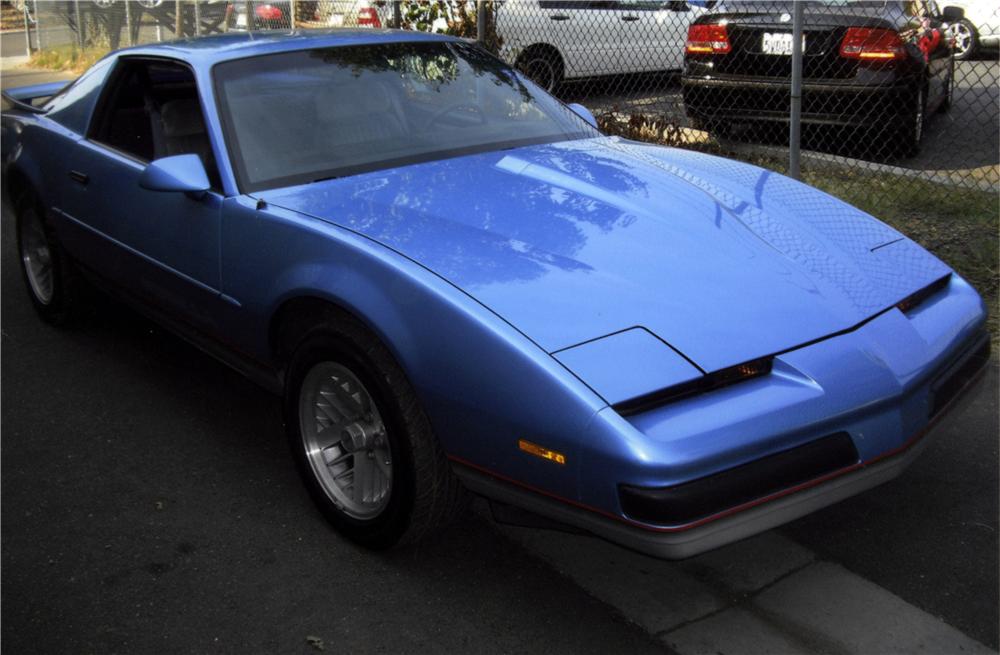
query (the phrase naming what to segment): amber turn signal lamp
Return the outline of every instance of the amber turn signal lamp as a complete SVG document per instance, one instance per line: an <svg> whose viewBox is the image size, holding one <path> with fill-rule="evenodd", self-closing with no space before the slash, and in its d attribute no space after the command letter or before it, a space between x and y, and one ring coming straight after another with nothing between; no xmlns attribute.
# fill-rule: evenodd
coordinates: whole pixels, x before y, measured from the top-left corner
<svg viewBox="0 0 1000 655"><path fill-rule="evenodd" d="M518 442L519 449L523 451L541 458L549 460L561 465L565 465L566 459L564 455L555 451L543 447L523 439Z"/></svg>

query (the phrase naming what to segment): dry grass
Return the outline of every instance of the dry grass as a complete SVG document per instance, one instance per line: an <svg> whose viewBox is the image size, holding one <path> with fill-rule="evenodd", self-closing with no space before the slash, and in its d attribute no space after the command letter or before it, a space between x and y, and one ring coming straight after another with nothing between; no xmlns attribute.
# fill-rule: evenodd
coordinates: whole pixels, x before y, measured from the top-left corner
<svg viewBox="0 0 1000 655"><path fill-rule="evenodd" d="M87 48L81 49L75 46L61 46L40 51L33 54L28 65L34 68L81 73L102 58L108 51L104 48Z"/></svg>

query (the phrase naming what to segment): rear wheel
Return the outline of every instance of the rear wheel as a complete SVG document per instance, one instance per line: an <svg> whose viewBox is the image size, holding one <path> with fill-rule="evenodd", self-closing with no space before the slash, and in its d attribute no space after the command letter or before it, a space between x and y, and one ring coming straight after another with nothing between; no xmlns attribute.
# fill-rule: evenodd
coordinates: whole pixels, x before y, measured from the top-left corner
<svg viewBox="0 0 1000 655"><path fill-rule="evenodd" d="M366 547L382 549L400 542L413 542L454 518L464 506L464 492L450 468L409 383L387 349L357 321L345 315L310 332L295 350L288 373L285 407L286 432L299 470L315 502L332 525L344 536Z"/></svg>
<svg viewBox="0 0 1000 655"><path fill-rule="evenodd" d="M909 106L902 116L902 123L897 138L897 149L900 155L908 158L918 154L922 144L926 119L926 110L927 102L925 89L921 84L907 102Z"/></svg>
<svg viewBox="0 0 1000 655"><path fill-rule="evenodd" d="M79 286L78 276L69 259L52 236L51 231L44 218L44 210L33 193L25 192L16 203L16 227L18 252L21 269L30 299L36 311L43 320L54 325L64 325L73 317Z"/></svg>
<svg viewBox="0 0 1000 655"><path fill-rule="evenodd" d="M954 58L952 58L949 68L949 73L942 100L937 111L940 113L945 113L951 109L954 91L954 83L955 71Z"/></svg>
<svg viewBox="0 0 1000 655"><path fill-rule="evenodd" d="M558 54L546 48L534 47L525 51L517 60L517 68L538 85L550 93L555 93L563 78L564 71L562 61Z"/></svg>

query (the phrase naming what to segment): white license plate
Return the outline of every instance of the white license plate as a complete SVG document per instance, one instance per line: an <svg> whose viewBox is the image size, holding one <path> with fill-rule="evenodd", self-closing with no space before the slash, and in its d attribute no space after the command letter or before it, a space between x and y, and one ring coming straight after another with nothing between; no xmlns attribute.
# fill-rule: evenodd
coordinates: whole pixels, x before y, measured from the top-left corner
<svg viewBox="0 0 1000 655"><path fill-rule="evenodd" d="M774 55L792 55L793 38L791 33L769 33L765 32L763 35L762 46L762 53ZM802 47L804 53L806 42L806 37L804 33L802 36Z"/></svg>
<svg viewBox="0 0 1000 655"><path fill-rule="evenodd" d="M335 27L339 27L343 26L344 22L344 16L341 14L331 14L329 21L329 25Z"/></svg>
<svg viewBox="0 0 1000 655"><path fill-rule="evenodd" d="M241 13L242 14L237 14L236 23L237 27L246 27L247 21L246 15Z"/></svg>

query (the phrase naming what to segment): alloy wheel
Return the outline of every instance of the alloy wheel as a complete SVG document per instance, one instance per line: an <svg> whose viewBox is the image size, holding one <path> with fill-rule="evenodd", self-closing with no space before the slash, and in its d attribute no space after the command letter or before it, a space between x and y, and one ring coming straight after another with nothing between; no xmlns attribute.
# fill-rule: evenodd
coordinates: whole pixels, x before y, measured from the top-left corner
<svg viewBox="0 0 1000 655"><path fill-rule="evenodd" d="M52 259L52 253L40 219L34 210L29 209L19 235L20 241L20 252L31 291L41 305L49 305L52 301L54 294L54 269Z"/></svg>
<svg viewBox="0 0 1000 655"><path fill-rule="evenodd" d="M353 519L366 520L376 517L385 509L391 495L393 475L392 455L384 421L370 392L352 371L338 362L324 361L313 366L304 378L299 396L299 418L306 456L313 473L323 490L338 509Z"/></svg>
<svg viewBox="0 0 1000 655"><path fill-rule="evenodd" d="M969 53L972 47L974 39L971 28L966 24L961 21L953 25L954 44L954 56L960 59L966 57Z"/></svg>

